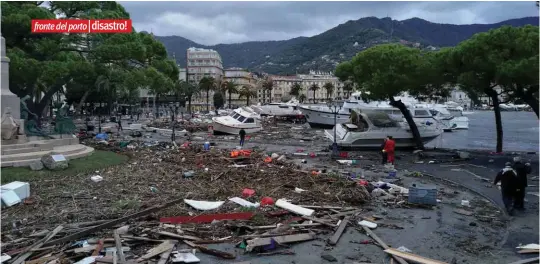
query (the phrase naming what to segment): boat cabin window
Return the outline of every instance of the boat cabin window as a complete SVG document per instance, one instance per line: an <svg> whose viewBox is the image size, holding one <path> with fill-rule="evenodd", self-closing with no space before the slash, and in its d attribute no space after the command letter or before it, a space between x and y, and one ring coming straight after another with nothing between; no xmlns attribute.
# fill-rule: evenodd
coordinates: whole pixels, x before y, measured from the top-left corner
<svg viewBox="0 0 540 264"><path fill-rule="evenodd" d="M463 116L462 111L455 109L453 109L449 110L451 109L447 110L454 116L459 117L459 116Z"/></svg>
<svg viewBox="0 0 540 264"><path fill-rule="evenodd" d="M427 110L421 109L423 110L414 110L414 116L432 116Z"/></svg>
<svg viewBox="0 0 540 264"><path fill-rule="evenodd" d="M280 105L277 107L282 108L289 108L289 106L285 105Z"/></svg>
<svg viewBox="0 0 540 264"><path fill-rule="evenodd" d="M236 119L240 122L243 122L246 118L243 116L239 115L240 116Z"/></svg>
<svg viewBox="0 0 540 264"><path fill-rule="evenodd" d="M244 123L255 123L254 119L252 118L247 118Z"/></svg>
<svg viewBox="0 0 540 264"><path fill-rule="evenodd" d="M429 110L429 112L430 112L432 116L436 116L439 112L436 110Z"/></svg>
<svg viewBox="0 0 540 264"><path fill-rule="evenodd" d="M297 106L293 106L293 109L296 110L297 110Z"/></svg>
<svg viewBox="0 0 540 264"><path fill-rule="evenodd" d="M230 115L232 118L237 119L240 115L238 113L234 112L233 111Z"/></svg>

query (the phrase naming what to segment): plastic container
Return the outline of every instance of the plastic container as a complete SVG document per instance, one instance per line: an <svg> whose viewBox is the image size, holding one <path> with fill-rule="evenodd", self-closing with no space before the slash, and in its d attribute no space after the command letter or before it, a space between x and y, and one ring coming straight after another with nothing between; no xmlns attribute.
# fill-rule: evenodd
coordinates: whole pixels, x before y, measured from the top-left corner
<svg viewBox="0 0 540 264"><path fill-rule="evenodd" d="M209 151L210 149L210 142L205 142L203 146L205 151Z"/></svg>
<svg viewBox="0 0 540 264"><path fill-rule="evenodd" d="M396 178L397 174L397 172L394 168L393 170L390 170L388 174L388 178Z"/></svg>
<svg viewBox="0 0 540 264"><path fill-rule="evenodd" d="M433 205L437 205L437 188L436 186L428 185L424 185L416 183L414 183L409 187L408 202L411 203L420 204Z"/></svg>

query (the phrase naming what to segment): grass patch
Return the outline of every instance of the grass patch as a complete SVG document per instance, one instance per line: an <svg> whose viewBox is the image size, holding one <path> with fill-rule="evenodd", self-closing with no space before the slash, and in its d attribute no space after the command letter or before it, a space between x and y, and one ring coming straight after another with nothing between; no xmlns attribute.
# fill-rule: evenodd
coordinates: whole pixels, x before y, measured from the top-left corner
<svg viewBox="0 0 540 264"><path fill-rule="evenodd" d="M55 176L74 175L80 173L86 173L102 169L107 167L121 164L129 160L128 156L123 155L108 151L95 150L90 156L85 157L72 160L69 161L69 166L67 169L60 171L50 171L44 168L42 171L33 171L26 167L17 167L1 168L1 182L2 184L14 181L24 181L28 182L38 178Z"/></svg>

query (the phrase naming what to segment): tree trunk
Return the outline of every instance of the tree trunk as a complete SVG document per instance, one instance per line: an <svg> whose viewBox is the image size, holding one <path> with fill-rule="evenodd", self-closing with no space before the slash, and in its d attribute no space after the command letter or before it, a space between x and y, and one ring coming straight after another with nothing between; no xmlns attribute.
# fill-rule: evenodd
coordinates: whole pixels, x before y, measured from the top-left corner
<svg viewBox="0 0 540 264"><path fill-rule="evenodd" d="M501 153L503 149L503 132L501 114L500 107L499 103L500 104L497 92L491 88L490 87L488 92L487 90L486 93L492 101L493 103L493 110L495 114L496 132L497 137L496 142L496 151L497 153Z"/></svg>
<svg viewBox="0 0 540 264"><path fill-rule="evenodd" d="M192 96L189 96L188 99L188 113L191 114L191 106Z"/></svg>
<svg viewBox="0 0 540 264"><path fill-rule="evenodd" d="M229 103L229 109L232 109L231 100L231 91L229 91L229 99L228 97L229 101L228 99Z"/></svg>
<svg viewBox="0 0 540 264"><path fill-rule="evenodd" d="M422 139L417 126L413 119L413 118L410 112L405 105L401 100L395 101L393 97L390 97L390 105L399 109L403 115L408 124L412 134L413 134L413 139L415 142L418 149L423 150L425 149Z"/></svg>
<svg viewBox="0 0 540 264"><path fill-rule="evenodd" d="M90 93L90 90L86 90L82 97L81 98L80 102L77 106L75 110L75 113L79 113L81 111L82 107L85 103L86 100Z"/></svg>
<svg viewBox="0 0 540 264"><path fill-rule="evenodd" d="M154 98L154 106L156 110L155 117L159 118L160 117L159 106L159 94L155 94L157 95Z"/></svg>
<svg viewBox="0 0 540 264"><path fill-rule="evenodd" d="M207 90L206 93L206 108L208 114L209 112L209 90Z"/></svg>
<svg viewBox="0 0 540 264"><path fill-rule="evenodd" d="M249 101L250 99L248 95L246 98L246 106L249 106Z"/></svg>
<svg viewBox="0 0 540 264"><path fill-rule="evenodd" d="M524 100L532 109L535 113L537 116L538 119L539 117L539 100L535 99L537 98L530 97Z"/></svg>
<svg viewBox="0 0 540 264"><path fill-rule="evenodd" d="M317 102L316 101L316 98L315 91L313 91L313 103Z"/></svg>

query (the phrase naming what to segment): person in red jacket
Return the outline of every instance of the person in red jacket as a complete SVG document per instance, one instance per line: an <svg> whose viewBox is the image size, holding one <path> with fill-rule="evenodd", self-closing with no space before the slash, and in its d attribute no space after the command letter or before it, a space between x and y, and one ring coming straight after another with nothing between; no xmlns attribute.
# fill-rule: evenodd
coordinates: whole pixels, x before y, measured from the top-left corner
<svg viewBox="0 0 540 264"><path fill-rule="evenodd" d="M394 141L392 136L388 136L386 142L384 146L383 152L387 153L388 158L387 159L388 163L394 164L395 145L395 141Z"/></svg>

